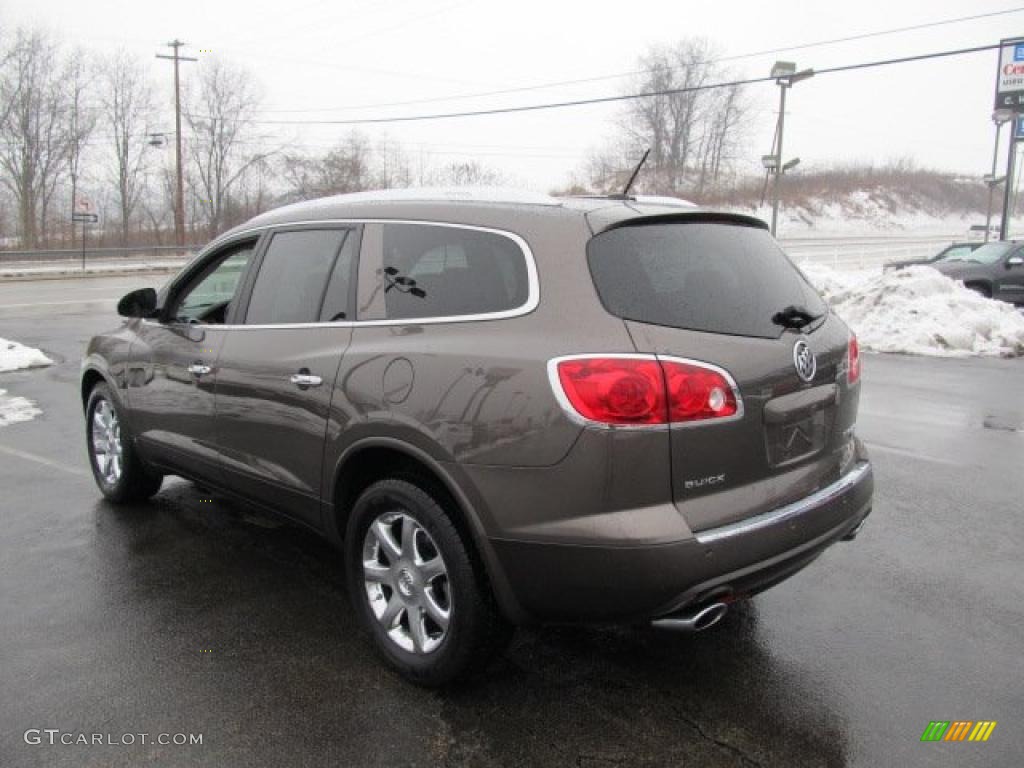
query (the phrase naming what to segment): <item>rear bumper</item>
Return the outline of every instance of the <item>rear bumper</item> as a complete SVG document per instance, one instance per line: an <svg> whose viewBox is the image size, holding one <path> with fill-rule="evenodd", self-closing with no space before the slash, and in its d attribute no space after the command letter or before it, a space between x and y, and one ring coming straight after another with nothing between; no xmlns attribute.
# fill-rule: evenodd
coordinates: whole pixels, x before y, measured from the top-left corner
<svg viewBox="0 0 1024 768"><path fill-rule="evenodd" d="M840 480L792 504L729 525L702 531L689 539L665 544L624 547L579 545L492 539L493 548L519 605L533 619L543 621L632 621L660 616L715 599L733 599L762 591L802 569L836 541L854 536L871 510L874 477L868 461L858 461Z"/></svg>

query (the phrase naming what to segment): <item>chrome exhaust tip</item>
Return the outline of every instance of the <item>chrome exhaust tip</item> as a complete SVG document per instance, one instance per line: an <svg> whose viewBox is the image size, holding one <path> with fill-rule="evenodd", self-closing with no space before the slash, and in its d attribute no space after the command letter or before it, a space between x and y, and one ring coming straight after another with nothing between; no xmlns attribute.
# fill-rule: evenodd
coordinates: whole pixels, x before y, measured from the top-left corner
<svg viewBox="0 0 1024 768"><path fill-rule="evenodd" d="M724 616L728 609L727 603L715 602L700 608L690 614L680 614L657 619L651 621L651 626L658 629L664 629L687 633L696 633L707 629L718 623Z"/></svg>
<svg viewBox="0 0 1024 768"><path fill-rule="evenodd" d="M840 539L844 542L853 541L858 535L864 527L868 518L865 516L857 525Z"/></svg>

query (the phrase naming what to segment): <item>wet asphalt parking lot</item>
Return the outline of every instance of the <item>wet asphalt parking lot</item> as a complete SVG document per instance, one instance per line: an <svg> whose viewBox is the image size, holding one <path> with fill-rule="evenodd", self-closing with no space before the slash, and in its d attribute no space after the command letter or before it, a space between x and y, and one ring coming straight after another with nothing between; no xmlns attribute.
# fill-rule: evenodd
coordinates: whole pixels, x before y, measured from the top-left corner
<svg viewBox="0 0 1024 768"><path fill-rule="evenodd" d="M117 324L111 301L129 289L165 279L140 277L0 283L0 336L42 348L58 362L52 368L0 374L0 389L35 400L44 413L33 421L0 428L0 766L323 766L327 765L792 766L1011 766L1024 756L1024 360L948 360L866 355L859 431L872 452L876 475L875 510L856 542L837 545L796 577L734 610L716 628L692 637L623 628L551 628L523 630L486 676L444 693L413 688L382 666L354 624L338 555L310 533L223 502L182 481L169 482L150 505L117 509L101 501L88 470L77 384L80 355L90 335ZM202 734L202 745L72 745L25 743L28 729L90 734ZM929 720L997 720L988 743L920 743Z"/></svg>

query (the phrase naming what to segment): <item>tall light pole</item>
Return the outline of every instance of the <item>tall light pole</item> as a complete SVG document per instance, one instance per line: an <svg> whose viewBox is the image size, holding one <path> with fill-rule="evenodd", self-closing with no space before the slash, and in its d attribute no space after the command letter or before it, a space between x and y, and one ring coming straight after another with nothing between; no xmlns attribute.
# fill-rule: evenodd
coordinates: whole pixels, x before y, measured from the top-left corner
<svg viewBox="0 0 1024 768"><path fill-rule="evenodd" d="M989 242L990 236L992 211L994 200L994 191L996 186L1006 178L996 178L999 148L1002 125L1014 118L1011 110L995 110L991 116L996 130L991 172L985 179L989 189L987 212L984 242Z"/></svg>
<svg viewBox="0 0 1024 768"><path fill-rule="evenodd" d="M181 40L175 39L166 45L173 49L173 55L157 54L157 58L173 60L174 64L175 110L176 142L176 186L175 219L176 244L181 248L185 245L184 199L183 184L182 138L181 121L179 62L184 61L197 61L197 58L180 56L180 48L186 44Z"/></svg>
<svg viewBox="0 0 1024 768"><path fill-rule="evenodd" d="M773 201L771 229L772 236L776 235L780 198L780 191L781 180L787 165L783 160L783 146L786 94L788 89L801 80L808 79L814 75L814 69L808 69L797 72L794 62L777 61L772 68L770 76L775 79L780 88L780 103L776 134L777 140L774 153L775 160L774 165Z"/></svg>
<svg viewBox="0 0 1024 768"><path fill-rule="evenodd" d="M1016 147L1020 124L1022 119L1020 115L1016 115L1012 122L1007 157L1007 169L1004 182L1004 190L1003 209L999 235L1000 242L1008 239L1010 219L1012 218L1012 199L1014 180L1014 168L1016 160Z"/></svg>

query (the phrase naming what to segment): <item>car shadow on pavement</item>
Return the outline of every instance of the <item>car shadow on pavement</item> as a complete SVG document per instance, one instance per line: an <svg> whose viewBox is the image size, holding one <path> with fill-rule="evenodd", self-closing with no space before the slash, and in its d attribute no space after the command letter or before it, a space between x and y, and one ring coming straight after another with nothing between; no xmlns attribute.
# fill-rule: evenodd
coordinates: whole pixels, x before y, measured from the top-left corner
<svg viewBox="0 0 1024 768"><path fill-rule="evenodd" d="M341 556L312 533L211 496L199 487L174 480L148 505L125 508L96 503L93 534L98 583L86 592L89 621L101 647L94 665L113 664L143 690L164 691L145 703L151 717L180 718L185 704L197 727L212 733L209 744L236 738L269 755L294 749L296 741L349 763L405 765L401 756L425 749L432 763L452 765L668 765L846 765L847 740L841 700L798 664L773 654L759 627L757 601L736 604L718 625L696 636L625 627L555 627L520 629L507 651L482 675L449 690L429 691L412 686L383 666L360 631L344 590ZM95 706L84 692L80 706Z"/></svg>

